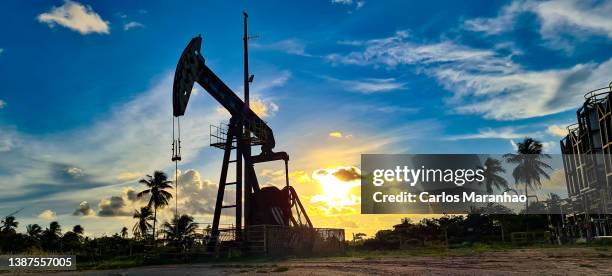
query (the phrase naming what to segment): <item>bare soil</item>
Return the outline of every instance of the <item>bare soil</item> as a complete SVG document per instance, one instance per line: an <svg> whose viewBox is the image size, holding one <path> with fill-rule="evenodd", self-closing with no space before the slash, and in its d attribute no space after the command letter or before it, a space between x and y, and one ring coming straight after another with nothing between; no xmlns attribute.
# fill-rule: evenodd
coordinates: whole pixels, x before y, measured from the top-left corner
<svg viewBox="0 0 612 276"><path fill-rule="evenodd" d="M110 270L65 272L60 275L216 275L269 273L283 275L364 275L380 274L391 275L612 275L612 252L605 248L586 248L554 248L520 249L487 252L466 256L397 256L369 257L345 257L298 259L276 262L221 263L191 264L140 267L124 269Z"/></svg>

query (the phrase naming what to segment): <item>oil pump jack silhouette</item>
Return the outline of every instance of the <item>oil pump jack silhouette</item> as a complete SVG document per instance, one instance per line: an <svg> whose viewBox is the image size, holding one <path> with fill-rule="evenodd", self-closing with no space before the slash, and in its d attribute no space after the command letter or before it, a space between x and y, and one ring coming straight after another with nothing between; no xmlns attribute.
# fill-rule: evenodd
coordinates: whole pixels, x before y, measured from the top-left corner
<svg viewBox="0 0 612 276"><path fill-rule="evenodd" d="M232 115L226 128L218 129L215 141L211 141L211 146L224 150L222 166L209 244L216 245L219 241L219 226L222 210L235 209L235 236L237 241L247 241L248 228L255 225L299 226L313 228L312 224L294 188L289 185L288 165L289 155L285 152L274 152L275 141L272 129L249 107L249 86L255 76L249 75L248 62L248 35L247 22L248 16L245 11L244 19L244 102L206 65L205 60L200 51L202 42L201 36L193 38L184 50L177 65L173 87L173 117L178 120L185 113L192 89L195 82L199 84ZM254 164L272 161L284 161L285 169L285 187L281 189L274 187L259 187ZM235 203L226 205L223 200L227 186L235 186ZM179 139L173 141L173 162L180 162L180 128ZM235 165L235 181L228 181L228 170L231 165ZM261 146L261 153L252 156L252 149L256 146ZM236 151L232 161L232 151Z"/></svg>

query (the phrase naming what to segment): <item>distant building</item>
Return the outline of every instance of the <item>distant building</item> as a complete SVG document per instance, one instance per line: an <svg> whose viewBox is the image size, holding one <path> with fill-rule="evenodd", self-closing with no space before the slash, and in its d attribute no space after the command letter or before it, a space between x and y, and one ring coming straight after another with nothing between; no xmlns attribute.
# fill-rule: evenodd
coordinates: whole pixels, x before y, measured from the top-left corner
<svg viewBox="0 0 612 276"><path fill-rule="evenodd" d="M563 202L562 207L564 223L563 230L566 237L573 238L583 237L589 239L598 236L612 235L612 216L607 215L612 209L611 199L612 183L612 82L609 87L601 88L590 92L585 95L585 101L582 107L577 110L577 123L572 125L568 126L568 135L560 141L566 179L568 195L568 199Z"/></svg>

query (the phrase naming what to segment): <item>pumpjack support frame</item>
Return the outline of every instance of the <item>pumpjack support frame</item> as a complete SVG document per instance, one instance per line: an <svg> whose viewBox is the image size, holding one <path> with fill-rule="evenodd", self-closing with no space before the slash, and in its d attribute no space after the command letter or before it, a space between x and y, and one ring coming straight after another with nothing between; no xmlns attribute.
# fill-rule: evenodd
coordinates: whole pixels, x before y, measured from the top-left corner
<svg viewBox="0 0 612 276"><path fill-rule="evenodd" d="M222 127L216 128L214 136L211 128L211 145L224 150L223 159L211 234L210 244L215 247L218 242L220 218L222 210L234 207L236 216L236 236L239 241L246 240L242 229L259 224L269 224L285 226L296 225L306 226L312 228L312 224L294 189L289 186L288 171L289 155L284 152L274 152L275 142L273 133L270 127L250 109L247 102L243 102L206 64L200 50L203 39L199 36L192 39L183 52L176 68L173 90L173 116L178 117L184 115L194 83L197 82L231 114L231 118L226 130ZM285 162L286 186L282 190L274 187L260 187L257 178L254 167L256 163L268 162L281 160ZM223 200L227 186L236 185L236 204L224 205ZM228 181L228 173L230 164L235 164L236 168L235 181ZM252 146L261 146L261 153L253 156L251 152ZM292 214L292 208L296 208L297 220ZM246 85L253 78L247 78ZM232 151L236 152L232 161ZM245 101L249 95L245 92ZM306 222L300 221L303 216Z"/></svg>

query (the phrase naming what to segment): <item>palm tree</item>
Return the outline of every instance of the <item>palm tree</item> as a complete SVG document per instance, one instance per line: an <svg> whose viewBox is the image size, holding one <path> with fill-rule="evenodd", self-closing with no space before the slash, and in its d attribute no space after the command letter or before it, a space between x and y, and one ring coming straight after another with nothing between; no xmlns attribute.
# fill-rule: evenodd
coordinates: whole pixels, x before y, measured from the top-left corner
<svg viewBox="0 0 612 276"><path fill-rule="evenodd" d="M79 235L82 235L84 232L84 228L80 225L75 225L73 228L73 232Z"/></svg>
<svg viewBox="0 0 612 276"><path fill-rule="evenodd" d="M128 237L128 228L124 226L121 230L121 236L124 240L125 239Z"/></svg>
<svg viewBox="0 0 612 276"><path fill-rule="evenodd" d="M542 144L538 141L531 138L525 138L523 141L518 143L516 153L510 153L503 155L507 163L516 164L516 166L512 173L516 185L522 183L525 187L525 196L529 199L528 190L529 189L533 190L541 188L541 176L547 179L551 179L549 175L546 171L546 169L552 169L552 167L543 161L544 158L551 159L550 155L542 153ZM528 208L529 204L527 199L526 204L526 211Z"/></svg>
<svg viewBox="0 0 612 276"><path fill-rule="evenodd" d="M172 194L164 190L172 187L172 181L168 181L166 174L160 171L155 171L153 176L147 174L147 179L142 179L138 182L145 185L149 188L137 194L137 197L140 198L148 194L151 195L147 206L151 207L152 205L154 211L153 216L153 240L155 240L156 232L156 216L158 208L162 208L168 205L169 200L172 198Z"/></svg>
<svg viewBox="0 0 612 276"><path fill-rule="evenodd" d="M186 244L187 242L191 241L195 234L198 226L194 221L194 217L184 214L179 217L175 216L171 222L165 222L162 227L163 227L163 232L169 240L178 245L182 244Z"/></svg>
<svg viewBox="0 0 612 276"><path fill-rule="evenodd" d="M27 235L33 238L39 238L42 233L42 228L40 225L36 224L30 224L26 226Z"/></svg>
<svg viewBox="0 0 612 276"><path fill-rule="evenodd" d="M486 189L487 193L490 194L493 192L493 187L499 190L508 188L508 184L506 179L498 175L500 173L505 173L505 169L502 166L500 161L496 159L490 157L485 160L484 167L480 166L477 166L477 169L483 170L484 182Z"/></svg>
<svg viewBox="0 0 612 276"><path fill-rule="evenodd" d="M52 234L57 235L55 236L60 236L61 234L61 228L58 222L57 221L53 221L52 223L51 221L49 228L47 230Z"/></svg>
<svg viewBox="0 0 612 276"><path fill-rule="evenodd" d="M2 226L0 226L0 231L4 233L10 232L14 232L15 230L15 228L17 228L19 223L16 221L15 217L11 215L4 218L1 222Z"/></svg>
<svg viewBox="0 0 612 276"><path fill-rule="evenodd" d="M134 218L138 219L132 230L135 237L139 237L146 238L148 230L153 226L148 222L153 219L152 213L150 208L147 206L144 207L141 207L140 211L136 210L135 211L133 217Z"/></svg>
<svg viewBox="0 0 612 276"><path fill-rule="evenodd" d="M41 238L43 249L50 251L55 251L59 249L61 250L60 238L61 236L61 228L57 220L50 223L49 227L42 232Z"/></svg>

